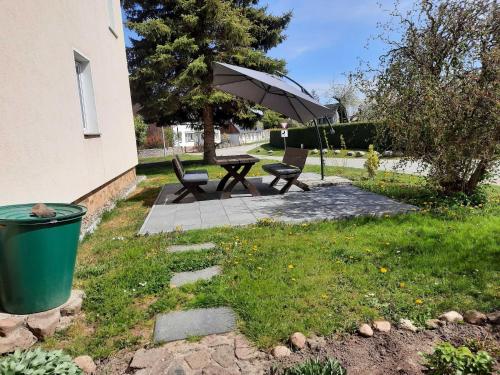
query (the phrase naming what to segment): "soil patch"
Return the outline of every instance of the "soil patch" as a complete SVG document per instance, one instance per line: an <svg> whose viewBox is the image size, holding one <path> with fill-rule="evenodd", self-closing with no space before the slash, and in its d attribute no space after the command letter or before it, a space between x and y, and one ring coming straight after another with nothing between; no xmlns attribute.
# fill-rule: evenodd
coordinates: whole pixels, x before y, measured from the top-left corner
<svg viewBox="0 0 500 375"><path fill-rule="evenodd" d="M480 342L486 343L491 347L497 347L491 355L498 355L500 332L498 327L483 327L466 324L450 324L435 330L428 330L416 333L393 328L390 333L376 333L372 338L363 338L357 335L352 335L340 340L336 337L331 337L326 340L327 344L293 353L290 357L284 358L278 361L279 366L288 367L304 361L309 358L336 358L347 370L349 375L412 375L423 374L422 359L418 352L431 353L434 345L442 341L448 341L456 345L462 345L473 339Z"/></svg>

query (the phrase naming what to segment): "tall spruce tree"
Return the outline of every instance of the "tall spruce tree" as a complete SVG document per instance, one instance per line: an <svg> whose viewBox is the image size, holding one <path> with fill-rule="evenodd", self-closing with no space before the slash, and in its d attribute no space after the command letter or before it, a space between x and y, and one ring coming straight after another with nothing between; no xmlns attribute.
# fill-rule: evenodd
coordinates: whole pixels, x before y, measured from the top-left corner
<svg viewBox="0 0 500 375"><path fill-rule="evenodd" d="M291 18L291 12L276 16L268 14L267 8L258 5L258 0L124 0L123 5L128 21L128 27L139 35L133 38L127 51L133 100L142 105L141 113L147 121L162 124L185 122L201 123L204 129L204 160L211 164L215 158L214 129L224 121L231 118L243 125L251 124L256 119L245 102L211 87L212 77L212 62L217 61L230 63L268 72L285 69L285 61L266 57L266 52L283 41L285 37L283 33Z"/></svg>

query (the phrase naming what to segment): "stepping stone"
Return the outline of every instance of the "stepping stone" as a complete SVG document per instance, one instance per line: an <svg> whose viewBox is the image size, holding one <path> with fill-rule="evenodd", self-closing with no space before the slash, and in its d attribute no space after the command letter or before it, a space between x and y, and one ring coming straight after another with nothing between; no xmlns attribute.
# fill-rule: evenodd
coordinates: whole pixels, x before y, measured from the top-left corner
<svg viewBox="0 0 500 375"><path fill-rule="evenodd" d="M185 311L180 311L158 315L156 321L154 331L154 342L156 343L180 340L195 336L204 336L225 333L232 331L236 328L236 320L234 312L229 308L222 307L218 308L197 309Z"/></svg>
<svg viewBox="0 0 500 375"><path fill-rule="evenodd" d="M200 280L209 280L213 277L220 274L222 269L218 266L211 267L196 271L175 273L170 281L170 287L172 288L184 285L185 284L193 283Z"/></svg>
<svg viewBox="0 0 500 375"><path fill-rule="evenodd" d="M174 245L167 248L167 251L171 253L186 252L193 251L197 251L210 250L216 248L215 244L211 242L207 242L209 243L204 243L189 245Z"/></svg>

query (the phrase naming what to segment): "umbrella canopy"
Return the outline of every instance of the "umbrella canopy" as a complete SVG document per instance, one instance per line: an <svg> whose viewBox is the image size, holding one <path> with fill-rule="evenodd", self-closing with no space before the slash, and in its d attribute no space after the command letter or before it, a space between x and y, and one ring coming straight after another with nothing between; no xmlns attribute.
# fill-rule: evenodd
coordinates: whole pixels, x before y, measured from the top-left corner
<svg viewBox="0 0 500 375"><path fill-rule="evenodd" d="M291 85L278 76L241 67L229 64L216 62L213 66L214 75L213 80L213 86L218 89L271 109L299 122L305 123L311 120L324 117L331 113L331 110L322 105L306 93Z"/></svg>

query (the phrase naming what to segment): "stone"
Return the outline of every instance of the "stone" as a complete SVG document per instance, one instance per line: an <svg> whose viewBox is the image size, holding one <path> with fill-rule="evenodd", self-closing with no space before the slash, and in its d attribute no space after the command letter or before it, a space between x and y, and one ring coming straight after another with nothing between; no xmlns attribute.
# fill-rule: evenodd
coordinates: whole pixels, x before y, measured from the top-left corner
<svg viewBox="0 0 500 375"><path fill-rule="evenodd" d="M135 354L129 366L134 369L141 369L151 367L161 360L171 360L173 357L172 353L167 349L163 347L148 349L139 349Z"/></svg>
<svg viewBox="0 0 500 375"><path fill-rule="evenodd" d="M400 319L399 324L399 328L413 332L417 332L418 330L418 328L414 325L412 321L408 319Z"/></svg>
<svg viewBox="0 0 500 375"><path fill-rule="evenodd" d="M235 350L235 355L238 359L243 360L247 360L254 359L257 355L258 353L256 349L251 347L236 347Z"/></svg>
<svg viewBox="0 0 500 375"><path fill-rule="evenodd" d="M156 320L154 331L154 342L167 342L185 339L189 337L225 333L232 331L236 328L236 320L234 312L231 309L222 307L223 308L217 308L197 309L185 311L178 311L159 315Z"/></svg>
<svg viewBox="0 0 500 375"><path fill-rule="evenodd" d="M462 315L455 311L449 311L439 316L440 321L441 320L444 321L451 323L455 323L461 321L463 321L463 317Z"/></svg>
<svg viewBox="0 0 500 375"><path fill-rule="evenodd" d="M322 153L325 154L329 153L328 152L328 149L322 149Z"/></svg>
<svg viewBox="0 0 500 375"><path fill-rule="evenodd" d="M300 350L305 348L306 344L306 339L305 335L300 332L294 332L290 337L290 342L293 347Z"/></svg>
<svg viewBox="0 0 500 375"><path fill-rule="evenodd" d="M288 347L284 346L275 346L272 351L272 355L276 358L280 358L287 357L291 355L291 351Z"/></svg>
<svg viewBox="0 0 500 375"><path fill-rule="evenodd" d="M75 358L74 361L77 366L87 375L92 375L96 373L97 367L93 360L90 356L84 355L85 356L80 356Z"/></svg>
<svg viewBox="0 0 500 375"><path fill-rule="evenodd" d="M488 319L486 315L476 310L469 310L464 313L464 320L468 323L476 325L481 325L485 324Z"/></svg>
<svg viewBox="0 0 500 375"><path fill-rule="evenodd" d="M265 374L264 365L263 363L255 362L257 363L252 363L245 361L240 361L236 363L240 369L242 375L263 375Z"/></svg>
<svg viewBox="0 0 500 375"><path fill-rule="evenodd" d="M213 365L212 365L205 367L202 371L202 375L238 375L239 371L235 368L229 369L223 368L219 366Z"/></svg>
<svg viewBox="0 0 500 375"><path fill-rule="evenodd" d="M200 343L209 347L213 347L223 345L232 345L235 341L224 335L209 335L201 339Z"/></svg>
<svg viewBox="0 0 500 375"><path fill-rule="evenodd" d="M18 349L24 350L29 348L37 342L37 338L25 327L19 327L14 331L10 333L7 337L0 337L0 354L10 353Z"/></svg>
<svg viewBox="0 0 500 375"><path fill-rule="evenodd" d="M57 215L56 214L55 210L49 207L43 203L38 203L33 206L31 211L32 215L37 217L46 218L54 217Z"/></svg>
<svg viewBox="0 0 500 375"><path fill-rule="evenodd" d="M163 373L166 375L185 375L190 373L183 362L179 361L176 360L171 363L166 372ZM158 371L153 369L151 374L159 374L162 373Z"/></svg>
<svg viewBox="0 0 500 375"><path fill-rule="evenodd" d="M334 154L337 155L341 153L341 151L339 150L334 150Z"/></svg>
<svg viewBox="0 0 500 375"><path fill-rule="evenodd" d="M366 337L372 337L374 333L373 332L372 328L367 324L362 324L359 328L358 330L361 336Z"/></svg>
<svg viewBox="0 0 500 375"><path fill-rule="evenodd" d="M181 286L187 284L196 282L200 280L209 280L215 276L219 275L221 272L221 268L218 266L211 267L196 271L185 272L175 273L174 274L170 281L170 287L176 287Z"/></svg>
<svg viewBox="0 0 500 375"><path fill-rule="evenodd" d="M365 154L365 152L361 151L356 151L355 156L358 157L363 157Z"/></svg>
<svg viewBox="0 0 500 375"><path fill-rule="evenodd" d="M326 346L326 342L325 338L317 336L314 336L307 339L307 344L311 350L315 351L319 351L322 348Z"/></svg>
<svg viewBox="0 0 500 375"><path fill-rule="evenodd" d="M0 314L0 336L4 337L9 335L10 333L14 331L24 323L25 319L24 317L15 315L7 314Z"/></svg>
<svg viewBox="0 0 500 375"><path fill-rule="evenodd" d="M59 309L51 310L50 311L36 314L29 316L27 320L27 325L34 335L41 339L52 336L55 332L60 320L61 316Z"/></svg>
<svg viewBox="0 0 500 375"><path fill-rule="evenodd" d="M391 328L391 326L390 322L382 320L377 320L373 322L373 326L376 331L386 333L390 332Z"/></svg>
<svg viewBox="0 0 500 375"><path fill-rule="evenodd" d="M214 352L212 354L212 359L220 365L221 367L228 368L234 365L235 363L235 356L233 348L228 345L224 345L216 348Z"/></svg>
<svg viewBox="0 0 500 375"><path fill-rule="evenodd" d="M393 156L393 152L389 150L387 150L383 152L382 155L384 157L391 157Z"/></svg>
<svg viewBox="0 0 500 375"><path fill-rule="evenodd" d="M310 152L312 152L312 154L318 154L319 152L319 150L318 149L314 149Z"/></svg>
<svg viewBox="0 0 500 375"><path fill-rule="evenodd" d="M356 154L352 151L348 151L347 154L347 156L353 156Z"/></svg>
<svg viewBox="0 0 500 375"><path fill-rule="evenodd" d="M430 319L426 320L425 324L428 329L437 329L442 326L444 322L438 319Z"/></svg>
<svg viewBox="0 0 500 375"><path fill-rule="evenodd" d="M206 350L200 350L192 353L184 357L184 359L191 369L196 370L200 369L207 366L209 364L210 360L210 353Z"/></svg>
<svg viewBox="0 0 500 375"><path fill-rule="evenodd" d="M271 155L275 152L272 150L268 150L268 154Z"/></svg>
<svg viewBox="0 0 500 375"><path fill-rule="evenodd" d="M83 302L83 299L75 294L72 293L72 294L69 300L61 307L60 312L62 316L72 316L78 314L81 310Z"/></svg>
<svg viewBox="0 0 500 375"><path fill-rule="evenodd" d="M62 316L60 319L58 324L56 328L56 332L58 332L66 330L71 324L74 318L73 316Z"/></svg>
<svg viewBox="0 0 500 375"><path fill-rule="evenodd" d="M492 312L488 314L487 313L487 318L490 323L496 325L500 324L500 310Z"/></svg>
<svg viewBox="0 0 500 375"><path fill-rule="evenodd" d="M202 251L211 250L216 248L216 244L211 242L196 244L188 245L174 245L170 246L167 248L167 252L174 253L197 251Z"/></svg>

